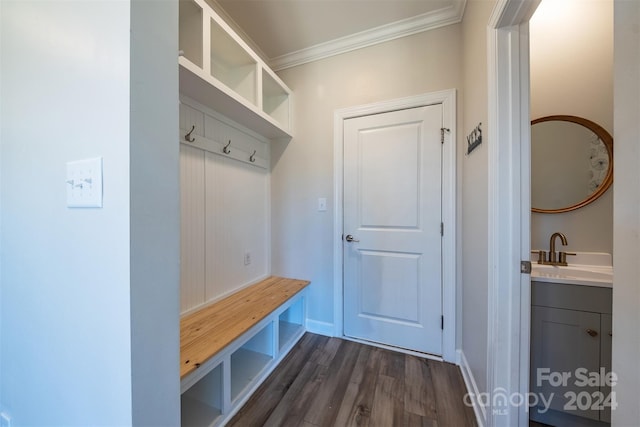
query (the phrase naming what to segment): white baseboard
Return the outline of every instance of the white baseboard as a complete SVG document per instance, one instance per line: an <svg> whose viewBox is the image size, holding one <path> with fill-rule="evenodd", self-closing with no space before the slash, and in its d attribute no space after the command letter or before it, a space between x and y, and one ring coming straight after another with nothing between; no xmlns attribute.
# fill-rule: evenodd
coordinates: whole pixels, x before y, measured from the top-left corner
<svg viewBox="0 0 640 427"><path fill-rule="evenodd" d="M458 364L460 367L467 391L469 397L465 397L465 402L471 401L477 421L479 427L483 427L487 425L486 410L484 406L477 400L480 393L472 372L463 351L459 349L457 350L458 356Z"/></svg>
<svg viewBox="0 0 640 427"><path fill-rule="evenodd" d="M331 337L336 336L333 323L323 322L307 318L306 321L306 328L308 332Z"/></svg>

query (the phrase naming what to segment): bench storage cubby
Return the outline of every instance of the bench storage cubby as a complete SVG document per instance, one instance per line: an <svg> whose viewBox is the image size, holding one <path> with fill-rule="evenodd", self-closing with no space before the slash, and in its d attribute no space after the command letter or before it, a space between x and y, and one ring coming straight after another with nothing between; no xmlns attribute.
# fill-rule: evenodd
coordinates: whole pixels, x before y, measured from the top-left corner
<svg viewBox="0 0 640 427"><path fill-rule="evenodd" d="M181 320L181 397L182 426L218 426L229 420L305 333L305 289L309 282L272 276L260 282L243 289L211 305L185 316Z"/></svg>

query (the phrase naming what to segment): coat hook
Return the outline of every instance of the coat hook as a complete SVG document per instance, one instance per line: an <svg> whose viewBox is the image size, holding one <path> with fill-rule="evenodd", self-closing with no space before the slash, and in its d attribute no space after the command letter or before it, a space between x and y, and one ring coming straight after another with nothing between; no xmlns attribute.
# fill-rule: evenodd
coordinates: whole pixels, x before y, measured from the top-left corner
<svg viewBox="0 0 640 427"><path fill-rule="evenodd" d="M252 153L250 157L249 158L250 162L254 163L256 159L255 160L256 150L254 150L253 155Z"/></svg>
<svg viewBox="0 0 640 427"><path fill-rule="evenodd" d="M231 140L230 139L228 143L223 149L223 153L228 154L230 153L230 149L228 148L231 144Z"/></svg>
<svg viewBox="0 0 640 427"><path fill-rule="evenodd" d="M195 128L195 125L192 125L192 127L190 131L185 135L185 140L189 142L194 142L195 140L195 138L191 136L191 135Z"/></svg>

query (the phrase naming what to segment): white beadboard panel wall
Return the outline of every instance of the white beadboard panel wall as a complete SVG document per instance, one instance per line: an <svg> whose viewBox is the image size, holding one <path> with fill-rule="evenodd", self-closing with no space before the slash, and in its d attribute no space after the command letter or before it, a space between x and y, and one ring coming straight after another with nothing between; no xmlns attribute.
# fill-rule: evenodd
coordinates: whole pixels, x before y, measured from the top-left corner
<svg viewBox="0 0 640 427"><path fill-rule="evenodd" d="M205 299L205 202L204 198L205 190L205 151L180 143L180 177L181 199L181 275L180 280L181 284L181 311L185 311L202 303Z"/></svg>
<svg viewBox="0 0 640 427"><path fill-rule="evenodd" d="M269 271L268 259L269 235L269 177L267 172L263 169L207 152L205 165L206 211L206 226L205 269L206 273L205 302L212 301L229 294L244 286L266 277ZM245 266L245 256L250 253L251 263Z"/></svg>
<svg viewBox="0 0 640 427"><path fill-rule="evenodd" d="M181 181L181 313L186 313L217 300L245 286L267 277L270 273L270 171L256 164L234 160L233 155L240 151L251 154L255 151L258 158L269 159L270 153L268 141L202 105L183 98L180 108L180 127L183 131L195 126L193 134L224 145L231 141L229 156L222 152L221 146L192 146L182 141L180 153ZM250 263L244 262L247 254L250 258Z"/></svg>

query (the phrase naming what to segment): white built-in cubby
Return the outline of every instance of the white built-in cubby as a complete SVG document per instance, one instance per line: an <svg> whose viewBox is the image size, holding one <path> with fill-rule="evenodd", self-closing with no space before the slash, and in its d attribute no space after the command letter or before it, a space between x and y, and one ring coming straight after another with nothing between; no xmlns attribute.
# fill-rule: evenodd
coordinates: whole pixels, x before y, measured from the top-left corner
<svg viewBox="0 0 640 427"><path fill-rule="evenodd" d="M224 405L223 386L223 362L216 366L207 374L182 394L181 399L181 427L200 427L210 425L221 417Z"/></svg>
<svg viewBox="0 0 640 427"><path fill-rule="evenodd" d="M278 337L278 349L281 351L289 346L292 341L301 333L301 329L304 322L303 312L305 308L300 304L293 304L281 313L278 318L278 326L279 330Z"/></svg>
<svg viewBox="0 0 640 427"><path fill-rule="evenodd" d="M291 349L304 333L305 293L301 292L292 298L211 359L181 380L181 417L182 427L193 426L204 426L213 427L223 425L228 422Z"/></svg>
<svg viewBox="0 0 640 427"><path fill-rule="evenodd" d="M265 112L279 123L288 123L290 115L290 101L291 95L288 89L282 85L280 80L270 69L262 68L262 107Z"/></svg>
<svg viewBox="0 0 640 427"><path fill-rule="evenodd" d="M185 318L228 301L258 283L271 281L270 237L270 141L278 139L291 139L291 90L204 0L179 0L180 156L181 220L181 313ZM305 312L304 292L287 295L286 302L260 320L235 333L217 349L198 361L181 345L181 354L188 354L180 366L190 369L181 374L181 410L182 426L220 426L227 422L304 334ZM217 339L225 331L201 329L199 324L196 328Z"/></svg>
<svg viewBox="0 0 640 427"><path fill-rule="evenodd" d="M234 402L241 396L243 391L250 387L252 383L274 358L274 347L273 343L274 335L274 326L272 320L267 325L231 354L231 401Z"/></svg>
<svg viewBox="0 0 640 427"><path fill-rule="evenodd" d="M282 81L265 63L204 0L180 0L179 39L179 48L182 53L179 58L180 72L180 93L212 108L238 123L268 138L291 138L290 109L291 91Z"/></svg>

